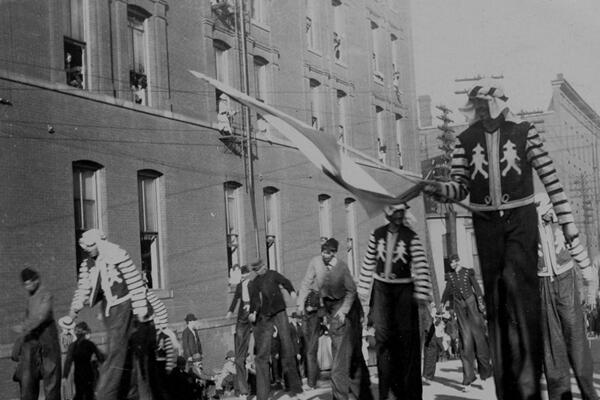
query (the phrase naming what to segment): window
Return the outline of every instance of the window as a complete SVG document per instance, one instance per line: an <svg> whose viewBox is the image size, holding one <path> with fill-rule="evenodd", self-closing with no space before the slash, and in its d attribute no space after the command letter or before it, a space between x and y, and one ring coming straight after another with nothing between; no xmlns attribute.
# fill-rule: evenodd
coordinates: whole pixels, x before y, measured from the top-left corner
<svg viewBox="0 0 600 400"><path fill-rule="evenodd" d="M267 24L267 19L266 17L267 13L267 9L266 0L251 0L251 19L261 24Z"/></svg>
<svg viewBox="0 0 600 400"><path fill-rule="evenodd" d="M66 83L70 86L85 90L87 86L86 68L87 64L86 43L86 23L84 7L84 0L69 0L69 5L68 9L69 13L64 41L64 56L66 79Z"/></svg>
<svg viewBox="0 0 600 400"><path fill-rule="evenodd" d="M267 266L271 269L281 272L281 253L281 240L280 201L279 190L274 187L267 187L263 189L265 218L266 246Z"/></svg>
<svg viewBox="0 0 600 400"><path fill-rule="evenodd" d="M316 50L318 47L318 23L317 2L318 0L306 0L306 35L307 45L308 49Z"/></svg>
<svg viewBox="0 0 600 400"><path fill-rule="evenodd" d="M344 144L348 144L347 132L346 128L347 124L347 94L341 90L336 90L336 96L338 112L338 127L337 138L340 143Z"/></svg>
<svg viewBox="0 0 600 400"><path fill-rule="evenodd" d="M228 277L231 276L231 272L234 266L241 266L242 254L242 246L243 239L242 230L241 183L230 181L224 184L225 206L226 228L226 244L228 268ZM233 284L237 284L237 282L230 282Z"/></svg>
<svg viewBox="0 0 600 400"><path fill-rule="evenodd" d="M347 263L351 273L357 278L359 274L358 258L358 246L357 239L358 235L357 230L356 203L355 199L351 198L344 199L346 215L347 235Z"/></svg>
<svg viewBox="0 0 600 400"><path fill-rule="evenodd" d="M344 20L343 9L342 5L341 0L332 0L333 12L334 16L333 39L333 53L335 61L342 61L343 59L344 31Z"/></svg>
<svg viewBox="0 0 600 400"><path fill-rule="evenodd" d="M222 41L214 40L213 42L213 46L215 54L215 69L216 79L226 84L230 84L229 61L229 45ZM216 90L216 103L218 108L219 103L219 99L222 93L218 90ZM227 95L223 94L227 100L229 100Z"/></svg>
<svg viewBox="0 0 600 400"><path fill-rule="evenodd" d="M396 141L398 161L398 167L403 170L404 164L403 155L402 151L403 145L403 128L402 130L403 118L401 114L395 114L395 127Z"/></svg>
<svg viewBox="0 0 600 400"><path fill-rule="evenodd" d="M390 35L391 47L392 68L392 72L395 74L399 72L398 55L398 38L396 35L392 34Z"/></svg>
<svg viewBox="0 0 600 400"><path fill-rule="evenodd" d="M379 41L379 28L378 24L371 20L370 25L371 33L372 55L372 67L373 71L374 79L377 83L383 84L384 77L380 69L381 65L380 66Z"/></svg>
<svg viewBox="0 0 600 400"><path fill-rule="evenodd" d="M99 171L103 168L102 165L89 161L78 161L72 163L73 173L74 218L75 222L76 256L76 265L77 271L84 257L83 252L79 246L78 241L84 231L96 228L101 230L100 206Z"/></svg>
<svg viewBox="0 0 600 400"><path fill-rule="evenodd" d="M268 86L268 72L267 74L268 62L263 58L258 56L254 56L253 62L254 66L254 78L256 90L256 98L260 101L267 102Z"/></svg>
<svg viewBox="0 0 600 400"><path fill-rule="evenodd" d="M385 142L384 123L384 115L383 108L379 106L375 106L376 120L377 144L377 152L379 161L385 163L386 159L387 147Z"/></svg>
<svg viewBox="0 0 600 400"><path fill-rule="evenodd" d="M311 126L316 129L320 129L321 125L320 114L321 110L320 97L320 82L314 79L309 79L310 93L310 108L311 122Z"/></svg>
<svg viewBox="0 0 600 400"><path fill-rule="evenodd" d="M332 219L331 204L331 197L326 194L318 194L319 210L319 219L320 233L321 243L323 243L328 239L332 237L333 231L332 225L333 225Z"/></svg>
<svg viewBox="0 0 600 400"><path fill-rule="evenodd" d="M149 288L158 288L163 286L163 281L161 264L160 241L161 234L160 210L160 181L162 174L156 171L148 170L142 170L138 172L138 190L140 233L141 261L141 267L143 276L146 283Z"/></svg>
<svg viewBox="0 0 600 400"><path fill-rule="evenodd" d="M147 61L148 46L145 23L150 14L138 7L129 5L128 8L128 22L130 53L130 86L132 93L132 99L135 104L148 105L148 59Z"/></svg>

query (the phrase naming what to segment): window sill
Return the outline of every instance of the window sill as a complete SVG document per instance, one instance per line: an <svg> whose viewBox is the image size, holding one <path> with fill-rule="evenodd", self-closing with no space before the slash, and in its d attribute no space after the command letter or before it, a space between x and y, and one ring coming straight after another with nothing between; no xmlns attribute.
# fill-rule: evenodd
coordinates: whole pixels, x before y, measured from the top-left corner
<svg viewBox="0 0 600 400"><path fill-rule="evenodd" d="M162 299L171 299L174 297L173 290L171 289L150 289L156 296L157 298Z"/></svg>
<svg viewBox="0 0 600 400"><path fill-rule="evenodd" d="M307 48L308 52L313 53L313 54L318 56L321 57L324 55L318 50L315 48L309 47Z"/></svg>
<svg viewBox="0 0 600 400"><path fill-rule="evenodd" d="M335 64L345 69L349 68L348 67L348 65L344 62L340 60L335 60Z"/></svg>
<svg viewBox="0 0 600 400"><path fill-rule="evenodd" d="M251 21L252 25L266 32L271 32L270 26L265 23L258 20L252 19Z"/></svg>

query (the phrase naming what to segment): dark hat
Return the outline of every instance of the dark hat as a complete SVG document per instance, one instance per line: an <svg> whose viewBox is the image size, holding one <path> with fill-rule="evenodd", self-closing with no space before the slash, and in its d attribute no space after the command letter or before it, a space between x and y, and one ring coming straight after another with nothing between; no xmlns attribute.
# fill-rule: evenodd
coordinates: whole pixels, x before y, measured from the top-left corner
<svg viewBox="0 0 600 400"><path fill-rule="evenodd" d="M328 238L321 246L321 251L328 249L329 250L333 252L337 252L339 247L339 242L334 238Z"/></svg>
<svg viewBox="0 0 600 400"><path fill-rule="evenodd" d="M460 259L458 255L457 254L453 254L448 257L449 262L455 261L459 261Z"/></svg>
<svg viewBox="0 0 600 400"><path fill-rule="evenodd" d="M79 336L84 335L91 332L91 331L88 325L85 321L81 321L75 325L75 335L79 337Z"/></svg>
<svg viewBox="0 0 600 400"><path fill-rule="evenodd" d="M39 275L37 271L34 270L29 268L26 268L21 271L21 280L24 282L39 279Z"/></svg>
<svg viewBox="0 0 600 400"><path fill-rule="evenodd" d="M250 271L247 265L243 265L240 270L241 274L248 274Z"/></svg>
<svg viewBox="0 0 600 400"><path fill-rule="evenodd" d="M192 313L188 313L185 318L185 320L186 322L195 321L197 320L196 316Z"/></svg>
<svg viewBox="0 0 600 400"><path fill-rule="evenodd" d="M251 269L255 271L260 269L264 264L263 260L261 259L257 259L257 260L251 263Z"/></svg>
<svg viewBox="0 0 600 400"><path fill-rule="evenodd" d="M234 351L230 350L226 353L226 359L231 358L235 358L235 354Z"/></svg>

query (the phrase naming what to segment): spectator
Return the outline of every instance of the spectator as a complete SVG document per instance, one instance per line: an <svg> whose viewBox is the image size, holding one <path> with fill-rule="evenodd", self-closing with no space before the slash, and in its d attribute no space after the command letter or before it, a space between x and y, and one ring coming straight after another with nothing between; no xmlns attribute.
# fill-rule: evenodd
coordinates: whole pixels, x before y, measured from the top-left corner
<svg viewBox="0 0 600 400"><path fill-rule="evenodd" d="M198 355L202 356L202 349L198 331L197 328L197 320L196 316L192 313L188 313L185 318L186 326L182 333L182 338L183 356L186 360L191 361L193 356Z"/></svg>
<svg viewBox="0 0 600 400"><path fill-rule="evenodd" d="M91 331L86 322L81 321L75 325L75 334L77 338L69 347L63 370L63 379L67 379L69 375L71 367L74 363L74 372L75 394L74 400L94 400L95 379L97 375L92 362L92 357L95 356L98 362L102 363L105 357L98 349L96 345L90 340Z"/></svg>
<svg viewBox="0 0 600 400"><path fill-rule="evenodd" d="M230 391L234 388L234 384L236 373L235 354L233 350L229 350L226 355L224 364L221 370L217 374L214 378L216 390L218 395L222 396L225 392Z"/></svg>
<svg viewBox="0 0 600 400"><path fill-rule="evenodd" d="M60 400L61 378L61 355L58 331L53 314L52 295L42 284L38 272L30 268L26 268L21 271L21 278L23 285L29 296L27 303L25 318L22 323L13 327L14 331L20 334L20 338L16 340L21 344L15 352L19 361L18 372L15 376L20 383L21 399L38 399L41 379L43 380L44 392L46 400Z"/></svg>

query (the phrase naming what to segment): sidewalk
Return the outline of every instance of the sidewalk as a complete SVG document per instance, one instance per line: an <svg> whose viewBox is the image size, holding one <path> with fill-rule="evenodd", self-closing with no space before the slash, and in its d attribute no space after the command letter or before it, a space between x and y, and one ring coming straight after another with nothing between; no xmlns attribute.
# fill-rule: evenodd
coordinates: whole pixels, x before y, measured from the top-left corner
<svg viewBox="0 0 600 400"><path fill-rule="evenodd" d="M478 380L473 384L469 391L464 392L460 384L462 380L462 368L460 360L451 360L438 363L434 380L423 384L423 400L491 400L496 399L493 381L488 380L484 383ZM309 392L305 392L306 398L312 400L331 400L331 392L329 380L323 380L319 382L319 388ZM288 395L281 391L272 394L271 400L283 400L290 399ZM581 397L574 378L571 379L573 396L576 399ZM597 393L600 393L600 373L594 373L594 382ZM377 378L373 379L372 390L377 400ZM547 400L546 387L545 383L542 379L542 399ZM225 397L225 399L236 399L236 397ZM254 395L250 399L256 399Z"/></svg>

